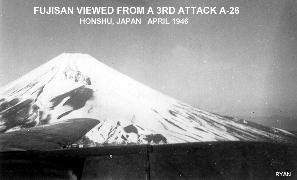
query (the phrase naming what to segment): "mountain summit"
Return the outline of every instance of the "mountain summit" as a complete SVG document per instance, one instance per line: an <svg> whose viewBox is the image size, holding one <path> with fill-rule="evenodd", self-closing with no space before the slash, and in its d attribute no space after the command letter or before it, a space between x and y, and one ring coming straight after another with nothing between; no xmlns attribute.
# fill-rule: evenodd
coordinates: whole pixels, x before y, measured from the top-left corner
<svg viewBox="0 0 297 180"><path fill-rule="evenodd" d="M81 119L88 118L99 121L94 127L80 138L78 143L90 146L98 146L108 144L155 144L212 141L267 141L297 143L297 136L285 130L267 127L240 119L223 116L198 109L172 98L152 89L105 65L89 55L83 54L68 54L64 53L55 58L2 88L0 92L0 134L4 134L54 124L55 128L59 128L59 123L64 122L69 119ZM68 132L72 130L64 128Z"/></svg>

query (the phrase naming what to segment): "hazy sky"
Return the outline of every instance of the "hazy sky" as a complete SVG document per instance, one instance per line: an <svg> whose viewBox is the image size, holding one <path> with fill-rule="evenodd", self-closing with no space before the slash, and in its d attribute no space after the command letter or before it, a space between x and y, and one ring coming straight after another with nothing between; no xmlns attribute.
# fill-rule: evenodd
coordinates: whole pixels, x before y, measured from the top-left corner
<svg viewBox="0 0 297 180"><path fill-rule="evenodd" d="M232 115L242 115L269 116L279 114L297 117L297 3L293 0L185 0L150 1L146 0L83 0L79 1L69 0L2 0L1 27L0 86L4 85L28 72L63 52L76 52L87 53L104 63L142 83L196 107L215 112ZM75 16L49 16L33 15L33 6L59 6L105 6L109 5L120 6L136 5L143 6L240 6L240 14L235 16L214 15L190 16L190 25L125 25L120 26L96 25L79 25L79 18Z"/></svg>

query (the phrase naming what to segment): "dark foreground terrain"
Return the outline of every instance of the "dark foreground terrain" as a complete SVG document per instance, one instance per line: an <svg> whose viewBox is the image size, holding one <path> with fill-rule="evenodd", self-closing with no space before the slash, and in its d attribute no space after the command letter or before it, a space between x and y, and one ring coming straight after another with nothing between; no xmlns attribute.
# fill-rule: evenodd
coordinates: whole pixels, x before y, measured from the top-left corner
<svg viewBox="0 0 297 180"><path fill-rule="evenodd" d="M52 151L28 151L2 152L0 155L0 179L171 179L262 179L297 179L297 145L291 145L254 142L210 142L208 143L197 143L153 146L149 145L121 146L111 146L82 149L77 148Z"/></svg>

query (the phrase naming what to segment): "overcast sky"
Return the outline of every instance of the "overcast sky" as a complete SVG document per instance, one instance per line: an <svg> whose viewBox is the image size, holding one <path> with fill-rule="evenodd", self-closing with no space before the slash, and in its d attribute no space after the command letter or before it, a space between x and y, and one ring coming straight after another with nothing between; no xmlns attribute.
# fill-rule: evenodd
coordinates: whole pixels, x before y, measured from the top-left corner
<svg viewBox="0 0 297 180"><path fill-rule="evenodd" d="M100 61L144 84L196 107L215 112L224 114L246 116L252 114L256 116L287 115L296 117L297 101L297 3L293 0L204 0L170 0L166 1L148 0L84 0L80 1L68 0L2 0L1 27L0 86L4 85L28 72L63 52L75 52L88 53ZM58 6L74 6L125 6L129 5L148 6L240 6L240 14L235 16L214 15L190 16L190 25L125 25L110 26L106 25L79 25L79 20L77 16L49 16L33 15L33 6Z"/></svg>

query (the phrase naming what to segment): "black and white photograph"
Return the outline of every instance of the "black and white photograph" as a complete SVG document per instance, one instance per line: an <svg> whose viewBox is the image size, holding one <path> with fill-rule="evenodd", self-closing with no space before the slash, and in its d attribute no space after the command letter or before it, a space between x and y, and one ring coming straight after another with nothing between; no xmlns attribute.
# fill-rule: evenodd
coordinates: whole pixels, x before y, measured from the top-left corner
<svg viewBox="0 0 297 180"><path fill-rule="evenodd" d="M297 179L297 0L0 0L0 179L8 180L21 179L115 180L212 179L224 180L243 179Z"/></svg>

